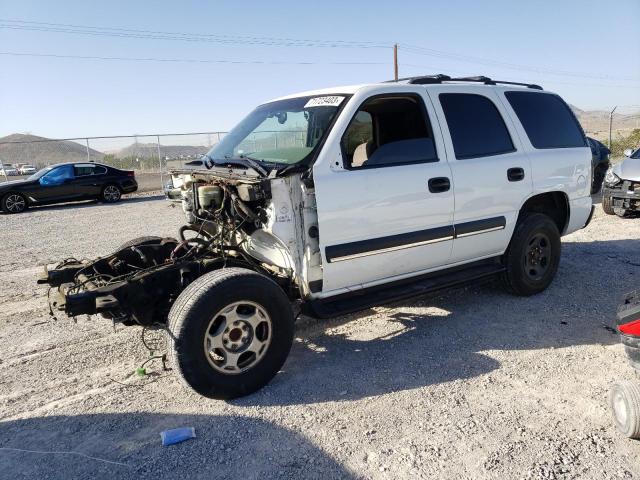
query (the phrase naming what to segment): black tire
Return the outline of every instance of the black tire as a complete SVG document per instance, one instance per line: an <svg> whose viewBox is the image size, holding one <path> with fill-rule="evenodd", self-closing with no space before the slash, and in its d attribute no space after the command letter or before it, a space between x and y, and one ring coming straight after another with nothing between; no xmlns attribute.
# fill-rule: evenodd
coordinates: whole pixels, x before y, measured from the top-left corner
<svg viewBox="0 0 640 480"><path fill-rule="evenodd" d="M109 184L104 186L101 192L100 200L105 203L116 203L120 201L122 196L122 191L117 185L113 184Z"/></svg>
<svg viewBox="0 0 640 480"><path fill-rule="evenodd" d="M122 244L117 250L121 250L129 247L134 246L142 245L152 243L157 243L161 241L163 237L155 236L140 236L142 237L137 237Z"/></svg>
<svg viewBox="0 0 640 480"><path fill-rule="evenodd" d="M591 194L594 195L598 194L602 188L605 175L608 168L608 164L594 168L592 177L592 181Z"/></svg>
<svg viewBox="0 0 640 480"><path fill-rule="evenodd" d="M605 195L603 195L602 200L602 206L604 213L609 215L613 215L615 214L614 209L612 203L612 197Z"/></svg>
<svg viewBox="0 0 640 480"><path fill-rule="evenodd" d="M561 244L559 231L554 221L546 215L539 213L530 213L519 220L504 258L506 270L503 276L504 282L508 290L515 295L528 296L542 292L551 284L559 266L561 251Z"/></svg>
<svg viewBox="0 0 640 480"><path fill-rule="evenodd" d="M609 400L616 426L619 431L627 437L635 439L640 438L640 388L636 383L628 381L624 381L615 383L610 391Z"/></svg>
<svg viewBox="0 0 640 480"><path fill-rule="evenodd" d="M25 211L28 207L28 203L26 199L22 194L15 192L10 192L2 197L0 204L0 206L3 212L10 214L20 213Z"/></svg>
<svg viewBox="0 0 640 480"><path fill-rule="evenodd" d="M167 327L169 359L182 378L184 383L203 396L218 399L230 399L247 395L263 387L278 373L285 361L292 346L294 331L294 317L289 299L278 285L266 276L241 268L227 268L203 275L187 287L180 295L170 310ZM206 337L215 328L227 327L224 332L230 330L222 311L229 306L244 302L250 302L259 306L269 317L271 324L269 331L269 342L261 357L246 370L232 373L224 373L213 367L214 355L205 347ZM215 327L216 323L221 317L224 322L223 327ZM226 364L226 351L223 351Z"/></svg>

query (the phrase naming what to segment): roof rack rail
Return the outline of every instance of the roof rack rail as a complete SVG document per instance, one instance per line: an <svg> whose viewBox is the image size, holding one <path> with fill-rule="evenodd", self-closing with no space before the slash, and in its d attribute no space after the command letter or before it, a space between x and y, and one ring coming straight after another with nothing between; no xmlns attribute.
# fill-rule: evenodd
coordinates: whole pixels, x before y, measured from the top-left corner
<svg viewBox="0 0 640 480"><path fill-rule="evenodd" d="M428 84L440 84L444 82L475 82L490 85L502 84L523 86L531 89L544 90L540 85L508 81L494 80L485 76L453 77L442 74L436 74L434 75L430 75L411 77L399 79L398 82L403 81L409 84L415 84L419 85Z"/></svg>
<svg viewBox="0 0 640 480"><path fill-rule="evenodd" d="M404 81L410 84L437 84L447 81L451 80L450 76L442 74L433 74L435 75L430 75L411 77L404 78L398 79L398 83ZM391 82L396 82L392 80Z"/></svg>

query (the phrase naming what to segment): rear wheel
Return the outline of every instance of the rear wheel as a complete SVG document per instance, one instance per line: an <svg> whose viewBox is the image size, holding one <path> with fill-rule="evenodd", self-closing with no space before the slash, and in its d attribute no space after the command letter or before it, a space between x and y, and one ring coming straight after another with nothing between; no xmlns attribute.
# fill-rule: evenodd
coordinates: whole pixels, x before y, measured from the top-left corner
<svg viewBox="0 0 640 480"><path fill-rule="evenodd" d="M627 381L615 383L610 392L610 404L617 429L623 434L629 438L640 438L640 388L637 384Z"/></svg>
<svg viewBox="0 0 640 480"><path fill-rule="evenodd" d="M23 212L27 207L28 205L25 197L18 193L9 193L2 198L1 205L2 210L6 213L10 213L10 214Z"/></svg>
<svg viewBox="0 0 640 480"><path fill-rule="evenodd" d="M615 214L613 206L612 201L613 200L611 196L603 195L602 200L602 206L604 213L609 215L613 215Z"/></svg>
<svg viewBox="0 0 640 480"><path fill-rule="evenodd" d="M118 186L112 184L104 187L101 193L101 199L106 203L116 203L121 199L122 193Z"/></svg>
<svg viewBox="0 0 640 480"><path fill-rule="evenodd" d="M506 270L503 278L508 290L517 295L528 296L542 292L549 286L555 276L559 265L561 250L560 234L554 221L546 215L539 213L533 213L525 216L519 220L504 259Z"/></svg>
<svg viewBox="0 0 640 480"><path fill-rule="evenodd" d="M285 362L293 342L294 322L290 301L279 286L269 278L250 270L238 268L229 268L212 272L201 277L187 287L178 298L169 313L168 326L169 355L173 364L180 374L184 382L198 393L211 398L228 399L250 394L267 384L277 373Z"/></svg>

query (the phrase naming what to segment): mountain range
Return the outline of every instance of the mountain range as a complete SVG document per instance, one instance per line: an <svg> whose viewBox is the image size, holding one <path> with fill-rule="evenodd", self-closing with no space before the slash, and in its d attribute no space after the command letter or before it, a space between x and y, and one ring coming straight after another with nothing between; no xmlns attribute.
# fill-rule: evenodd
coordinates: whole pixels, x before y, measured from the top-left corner
<svg viewBox="0 0 640 480"><path fill-rule="evenodd" d="M7 164L24 163L29 163L39 167L56 163L74 161L86 161L89 155L90 161L101 161L106 154L119 158L129 157L144 158L158 158L158 147L156 143L134 143L118 150L103 152L87 147L83 138L77 141L66 141L54 140L34 135L16 133L0 138L0 161ZM609 112L597 110L586 111L574 106L571 106L587 135L602 140L608 139L609 119ZM160 145L160 156L168 159L191 158L205 153L211 148L203 145ZM633 114L622 114L614 113L612 127L614 137L619 136L626 136L634 129L640 128L640 111Z"/></svg>

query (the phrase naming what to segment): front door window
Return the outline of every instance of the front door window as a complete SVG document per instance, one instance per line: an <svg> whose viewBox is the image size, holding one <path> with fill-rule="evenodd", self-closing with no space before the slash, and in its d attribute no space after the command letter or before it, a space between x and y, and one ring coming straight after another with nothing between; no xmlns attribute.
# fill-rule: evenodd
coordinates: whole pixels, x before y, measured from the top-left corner
<svg viewBox="0 0 640 480"><path fill-rule="evenodd" d="M40 184L49 186L62 185L67 180L74 179L73 171L73 167L70 165L64 165L55 168L40 178Z"/></svg>

